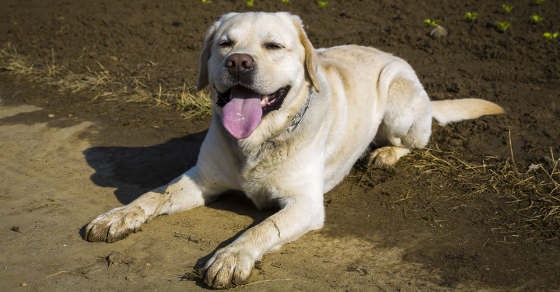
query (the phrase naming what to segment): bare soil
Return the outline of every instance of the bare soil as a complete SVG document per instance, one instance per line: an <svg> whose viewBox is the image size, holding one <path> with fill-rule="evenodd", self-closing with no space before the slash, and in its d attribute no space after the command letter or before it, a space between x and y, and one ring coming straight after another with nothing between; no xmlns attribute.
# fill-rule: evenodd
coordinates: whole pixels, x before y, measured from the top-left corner
<svg viewBox="0 0 560 292"><path fill-rule="evenodd" d="M182 93L193 94L198 68L198 56L206 28L224 12L253 10L290 11L302 17L315 48L352 43L380 48L406 59L415 69L432 99L479 97L499 103L508 114L442 126L434 125L432 140L427 150L418 150L388 170L371 170L360 160L345 181L326 195L327 222L324 230L313 232L265 257L253 272L250 284L236 288L257 291L392 290L560 290L560 195L558 163L560 151L560 38L546 41L541 34L560 30L560 1L516 1L510 14L501 9L502 1L363 1L359 0L329 1L324 8L311 1L256 0L251 8L242 1L121 1L1 0L0 5L0 249L0 291L206 290L192 270L218 247L271 213L257 211L243 195L233 192L214 204L176 215L160 217L145 225L142 231L114 244L90 243L81 238L82 227L98 214L131 201L143 192L167 182L193 165L210 117L181 100ZM438 19L450 34L440 39L430 38L425 18ZM511 21L510 29L501 33L495 28L495 21ZM480 13L474 24L464 18L467 10ZM528 20L535 13L545 19L535 24Z"/></svg>

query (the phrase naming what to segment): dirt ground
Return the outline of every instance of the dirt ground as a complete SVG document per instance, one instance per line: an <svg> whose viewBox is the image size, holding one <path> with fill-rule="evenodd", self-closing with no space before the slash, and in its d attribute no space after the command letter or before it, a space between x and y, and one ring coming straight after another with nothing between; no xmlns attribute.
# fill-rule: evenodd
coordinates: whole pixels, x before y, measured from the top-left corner
<svg viewBox="0 0 560 292"><path fill-rule="evenodd" d="M185 291L207 289L192 270L219 246L270 213L257 211L242 194L230 194L218 202L180 214L160 217L145 225L142 231L114 244L86 242L81 236L82 228L99 213L129 202L145 191L165 183L193 165L209 119L207 105L193 105L199 53L206 28L224 12L252 10L289 11L301 16L315 48L351 43L374 46L404 58L414 67L432 99L476 97L502 104L508 114L462 122L443 127L434 124L431 145L401 160L392 170L367 169L365 161L359 161L349 177L326 196L327 221L324 229L309 234L264 257L252 274L250 284L234 289L265 291L508 290L560 290L560 71L560 37L547 41L542 33L560 31L560 1L514 1L510 14L501 7L503 1L478 1L330 0L323 8L314 1L255 0L252 8L243 1L127 0L73 1L49 0L0 0L0 291ZM440 39L430 38L425 18L438 19L450 34ZM495 28L495 21L508 21L512 24L504 33ZM480 13L474 23L464 19L467 10ZM534 24L529 17L536 14L544 18Z"/></svg>

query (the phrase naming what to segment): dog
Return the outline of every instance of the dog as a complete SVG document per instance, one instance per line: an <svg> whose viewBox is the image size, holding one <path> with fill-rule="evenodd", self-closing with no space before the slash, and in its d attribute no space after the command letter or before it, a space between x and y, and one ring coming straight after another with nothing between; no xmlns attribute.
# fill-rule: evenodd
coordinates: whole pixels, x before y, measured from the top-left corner
<svg viewBox="0 0 560 292"><path fill-rule="evenodd" d="M208 29L201 54L198 88L210 87L213 105L213 117L195 166L167 184L144 194L129 204L101 214L86 226L84 237L90 241L116 241L139 229L143 223L159 215L176 213L206 204L228 190L242 190L258 208L278 207L279 211L243 233L230 244L216 251L203 267L205 284L215 288L225 288L246 282L256 261L266 253L279 249L282 245L323 226L325 219L323 196L347 175L356 161L366 153L370 144L381 145L368 156L375 167L390 167L414 148L423 148L428 143L433 118L442 124L505 112L499 105L480 99L431 101L411 66L402 59L373 48L354 45L348 45L315 50L305 32L300 17L284 12L272 13L250 12L225 14Z"/></svg>

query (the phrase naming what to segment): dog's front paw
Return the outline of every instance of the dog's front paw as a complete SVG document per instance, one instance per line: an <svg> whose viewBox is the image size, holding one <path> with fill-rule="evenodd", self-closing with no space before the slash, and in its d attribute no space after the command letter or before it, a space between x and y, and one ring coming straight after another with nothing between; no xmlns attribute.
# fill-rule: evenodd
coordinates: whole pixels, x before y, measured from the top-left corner
<svg viewBox="0 0 560 292"><path fill-rule="evenodd" d="M100 215L93 220L86 226L84 234L84 239L91 241L100 241L113 242L125 238L128 234L140 230L141 225L145 222L145 212L138 206L133 207L127 206L116 208Z"/></svg>
<svg viewBox="0 0 560 292"><path fill-rule="evenodd" d="M204 268L205 272L204 281L210 287L222 289L246 283L251 273L256 258L242 246L228 246L219 250L209 259Z"/></svg>

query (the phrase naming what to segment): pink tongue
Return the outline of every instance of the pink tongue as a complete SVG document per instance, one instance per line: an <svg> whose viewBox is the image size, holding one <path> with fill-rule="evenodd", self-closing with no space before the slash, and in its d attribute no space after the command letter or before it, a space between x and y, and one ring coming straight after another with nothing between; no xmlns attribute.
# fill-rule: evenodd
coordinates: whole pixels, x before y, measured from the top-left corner
<svg viewBox="0 0 560 292"><path fill-rule="evenodd" d="M253 93L243 89L238 89L234 88L232 91L232 99L222 108L222 116L223 124L230 134L237 139L243 139L249 137L259 124L261 120L262 116L261 100L260 97Z"/></svg>

